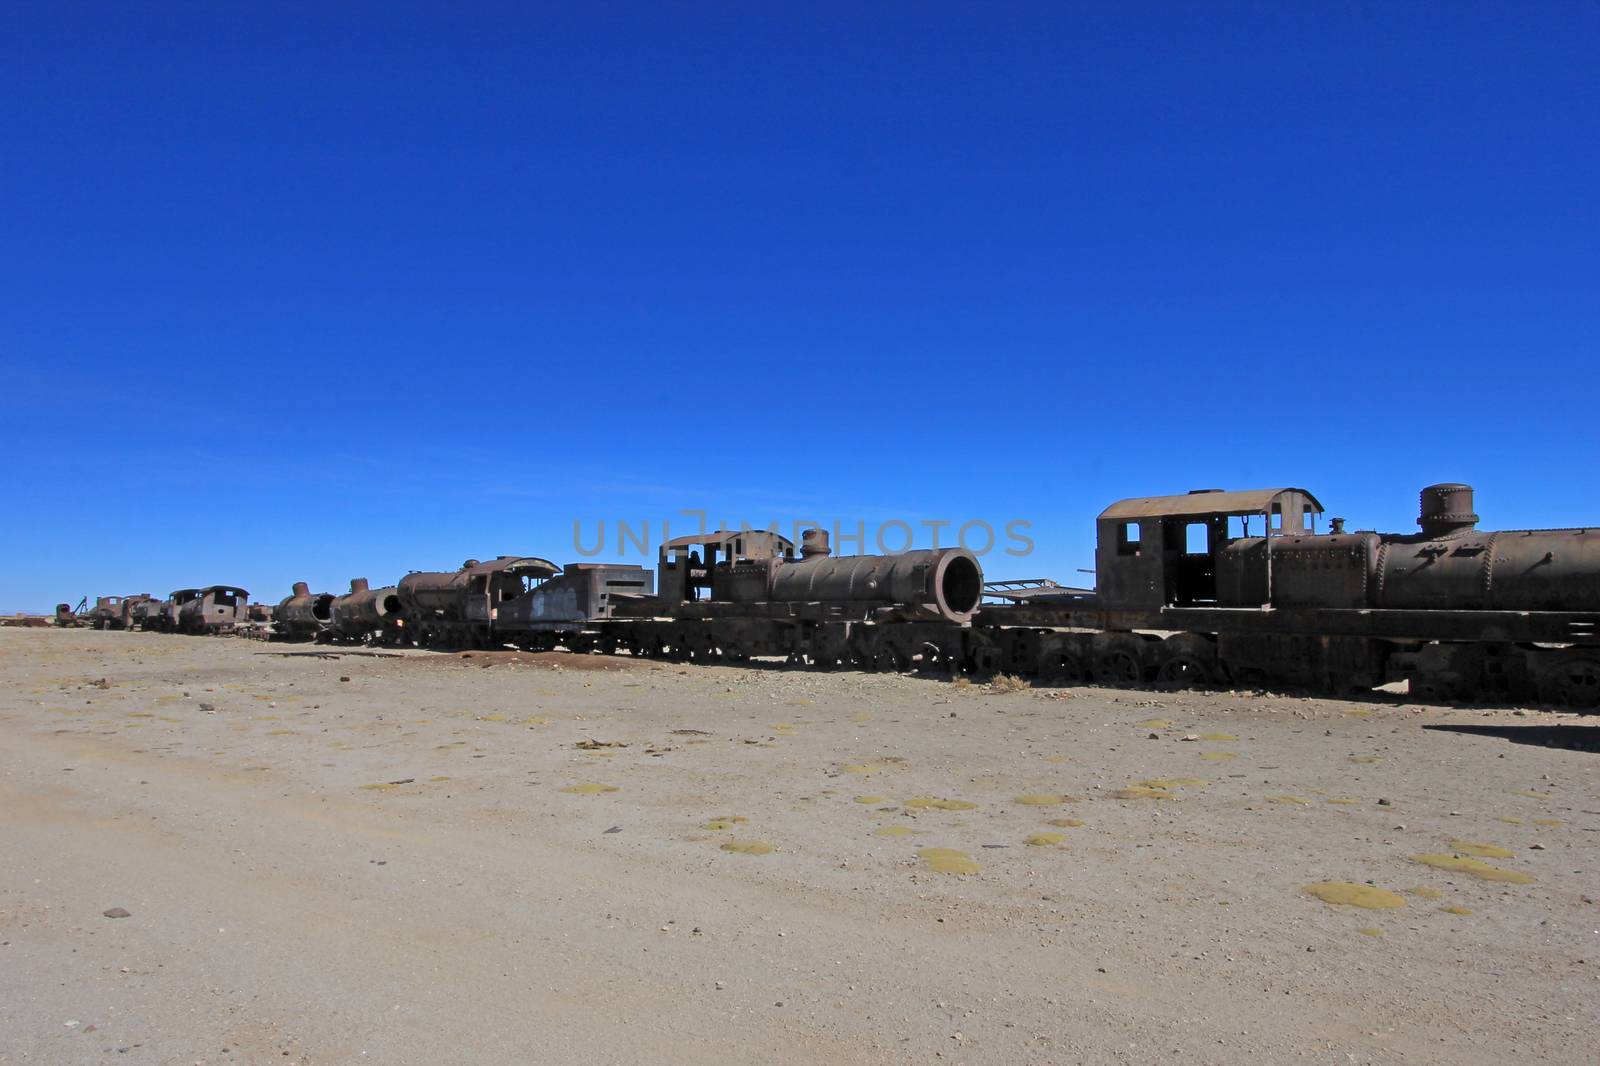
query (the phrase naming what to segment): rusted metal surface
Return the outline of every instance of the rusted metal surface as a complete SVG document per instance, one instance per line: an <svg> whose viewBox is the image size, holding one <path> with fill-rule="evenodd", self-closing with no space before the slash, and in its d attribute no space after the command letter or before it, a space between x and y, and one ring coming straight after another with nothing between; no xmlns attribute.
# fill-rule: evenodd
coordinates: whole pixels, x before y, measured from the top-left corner
<svg viewBox="0 0 1600 1066"><path fill-rule="evenodd" d="M1095 599L1094 589L1061 585L1052 579L1044 578L1033 578L996 581L985 581L983 595L1014 603L1035 603L1066 602L1089 604Z"/></svg>
<svg viewBox="0 0 1600 1066"><path fill-rule="evenodd" d="M177 627L180 631L193 634L207 634L226 633L247 620L248 591L235 586L213 585L194 591L194 595L177 607Z"/></svg>
<svg viewBox="0 0 1600 1066"><path fill-rule="evenodd" d="M1174 685L1291 684L1344 692L1405 679L1417 699L1501 698L1600 709L1600 528L1481 531L1470 486L1444 482L1421 490L1417 533L1350 532L1341 518L1317 533L1321 502L1302 487L1196 493L1120 501L1098 516L1095 590L1067 587L1043 578L988 583L974 555L959 547L877 556L834 556L824 530L806 530L799 545L766 530L720 531L672 539L661 546L656 571L629 564L577 563L564 567L531 555L468 561L458 571L409 573L394 586L375 590L357 578L346 596L313 595L302 582L279 607L279 623L328 639L393 642L439 647L520 645L712 662L772 656L813 667L1023 673L1047 682ZM154 625L193 632L229 631L243 620L247 595L239 588L181 589L159 604L145 596L99 598L91 610L57 609L57 624Z"/></svg>
<svg viewBox="0 0 1600 1066"><path fill-rule="evenodd" d="M969 621L980 601L982 590L982 569L973 553L963 548L929 549L894 554L833 557L827 551L827 534L820 530L810 530L806 542L822 549L797 561L773 560L769 565L768 596L772 601L830 603L874 604L901 608L910 614L960 624Z"/></svg>
<svg viewBox="0 0 1600 1066"><path fill-rule="evenodd" d="M163 602L147 594L142 594L137 599L131 598L132 602L128 612L128 627L140 629L157 629L160 625L160 615Z"/></svg>
<svg viewBox="0 0 1600 1066"><path fill-rule="evenodd" d="M470 558L456 572L412 572L397 583L397 592L409 637L420 645L447 646L486 646L493 642L499 606L525 595L539 583L561 572L560 566L539 557L507 555L485 562Z"/></svg>
<svg viewBox="0 0 1600 1066"><path fill-rule="evenodd" d="M1177 517L1215 515L1268 514L1277 504L1286 514L1294 502L1310 503L1318 514L1323 511L1322 505L1304 488L1271 488L1264 489L1235 491L1215 490L1196 490L1183 495L1133 498L1119 501L1106 509L1099 516L1100 520Z"/></svg>
<svg viewBox="0 0 1600 1066"><path fill-rule="evenodd" d="M351 579L350 592L333 600L329 633L331 639L348 642L362 642L366 641L393 642L403 634L402 603L395 585L373 590L365 577Z"/></svg>
<svg viewBox="0 0 1600 1066"><path fill-rule="evenodd" d="M1387 681L1408 680L1417 699L1457 699L1487 696L1600 708L1600 528L1481 532L1470 486L1447 482L1421 491L1417 534L1346 531L1342 523L1323 535L1296 526L1294 516L1321 510L1314 497L1299 488L1138 500L1108 508L1100 524L1096 567L1101 586L1091 606L1054 608L1037 601L985 609L978 620L1001 646L1019 645L1024 626L1086 631L1057 640L1085 677L1122 682L1308 684L1336 691L1364 689ZM1256 535L1240 535L1228 522L1244 508L1265 518L1283 514L1282 523L1264 522ZM1120 632L1129 638L1112 645L1107 635ZM1215 512L1200 509L1207 500L1221 505Z"/></svg>
<svg viewBox="0 0 1600 1066"><path fill-rule="evenodd" d="M307 583L302 581L294 584L290 595L278 603L272 618L277 635L290 640L313 640L332 621L332 609L335 597L328 593L312 593Z"/></svg>
<svg viewBox="0 0 1600 1066"><path fill-rule="evenodd" d="M122 596L101 596L96 598L96 603L89 615L90 624L99 629L118 629L123 627Z"/></svg>
<svg viewBox="0 0 1600 1066"><path fill-rule="evenodd" d="M142 621L145 611L143 605L154 600L149 593L139 593L122 597L120 612L120 628L126 629L133 628L136 624L136 613L138 621Z"/></svg>
<svg viewBox="0 0 1600 1066"><path fill-rule="evenodd" d="M1420 492L1418 525L1426 537L1442 537L1472 529L1480 519L1474 511L1474 494L1471 487L1460 483L1444 483L1427 486Z"/></svg>

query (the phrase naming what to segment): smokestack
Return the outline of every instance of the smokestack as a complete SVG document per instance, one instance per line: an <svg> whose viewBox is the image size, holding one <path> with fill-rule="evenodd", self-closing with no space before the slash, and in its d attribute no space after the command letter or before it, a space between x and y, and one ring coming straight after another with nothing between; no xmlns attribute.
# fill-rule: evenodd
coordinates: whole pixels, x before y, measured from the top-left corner
<svg viewBox="0 0 1600 1066"><path fill-rule="evenodd" d="M364 577L351 579L350 588L350 593L354 594L368 591L369 587L368 579Z"/></svg>
<svg viewBox="0 0 1600 1066"><path fill-rule="evenodd" d="M1421 491L1418 524L1425 536L1440 537L1473 529L1480 518L1474 511L1474 492L1469 485L1457 483L1442 483L1426 487Z"/></svg>
<svg viewBox="0 0 1600 1066"><path fill-rule="evenodd" d="M294 583L292 591L294 597L303 597L309 595L309 587L307 582L300 581Z"/></svg>
<svg viewBox="0 0 1600 1066"><path fill-rule="evenodd" d="M801 559L817 558L824 558L831 555L831 550L828 532L824 529L812 528L804 531L802 535Z"/></svg>

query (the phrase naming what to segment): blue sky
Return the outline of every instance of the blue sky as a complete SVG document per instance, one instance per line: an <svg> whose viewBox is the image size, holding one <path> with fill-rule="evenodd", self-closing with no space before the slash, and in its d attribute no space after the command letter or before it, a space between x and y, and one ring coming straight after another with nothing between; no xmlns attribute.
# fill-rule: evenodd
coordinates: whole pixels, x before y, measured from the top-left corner
<svg viewBox="0 0 1600 1066"><path fill-rule="evenodd" d="M329 589L509 551L573 560L573 522L670 519L687 507L758 524L777 519L1032 522L1033 556L986 559L989 576L1074 576L1092 561L1092 517L1112 499L1208 486L1306 485L1355 526L1412 530L1418 487L1441 479L1472 481L1486 526L1600 524L1593 368L1600 340L1600 5L1574 4L798 5L223 5L6 4L0 15L0 414L7 427L0 530L0 610L37 609L82 596L235 581L274 601L298 578Z"/></svg>

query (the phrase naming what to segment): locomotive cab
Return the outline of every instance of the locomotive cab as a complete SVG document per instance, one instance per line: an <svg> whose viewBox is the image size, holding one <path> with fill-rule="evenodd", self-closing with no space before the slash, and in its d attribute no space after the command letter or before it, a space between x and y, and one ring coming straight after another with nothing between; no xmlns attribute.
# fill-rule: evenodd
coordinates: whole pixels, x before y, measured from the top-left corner
<svg viewBox="0 0 1600 1066"><path fill-rule="evenodd" d="M658 597L667 604L707 600L737 602L757 601L766 598L768 561L777 558L793 562L795 554L793 542L771 530L720 531L671 539L660 547L658 562Z"/></svg>
<svg viewBox="0 0 1600 1066"><path fill-rule="evenodd" d="M1196 490L1184 495L1123 500L1102 512L1098 519L1097 580L1101 602L1111 609L1155 609L1168 606L1257 605L1267 602L1266 565L1255 565L1257 556L1268 555L1276 538L1314 533L1316 518L1324 509L1304 488L1277 488L1245 491Z"/></svg>

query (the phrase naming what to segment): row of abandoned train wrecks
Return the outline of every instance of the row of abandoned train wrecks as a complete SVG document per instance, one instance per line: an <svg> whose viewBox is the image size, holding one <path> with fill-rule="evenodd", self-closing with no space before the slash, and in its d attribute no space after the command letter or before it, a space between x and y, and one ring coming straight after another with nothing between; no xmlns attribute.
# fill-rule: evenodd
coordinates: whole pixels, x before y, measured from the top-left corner
<svg viewBox="0 0 1600 1066"><path fill-rule="evenodd" d="M1418 534L1347 531L1339 518L1318 532L1323 506L1305 489L1211 490L1119 501L1098 516L1095 591L1035 581L985 583L979 559L962 547L834 557L824 530L807 530L799 548L776 532L749 529L678 538L661 545L656 570L620 563L557 564L527 555L468 561L455 571L412 573L379 590L358 578L346 594L313 593L304 582L274 608L249 604L246 591L229 585L179 590L163 601L147 595L101 598L94 608L59 606L58 623L438 648L505 647L736 663L765 658L818 668L1022 675L1057 684L1304 687L1351 694L1394 681L1409 681L1412 699L1453 701L1486 698L1595 709L1600 703L1600 532L1584 528L1487 532L1478 530L1471 487L1452 482L1422 490Z"/></svg>

